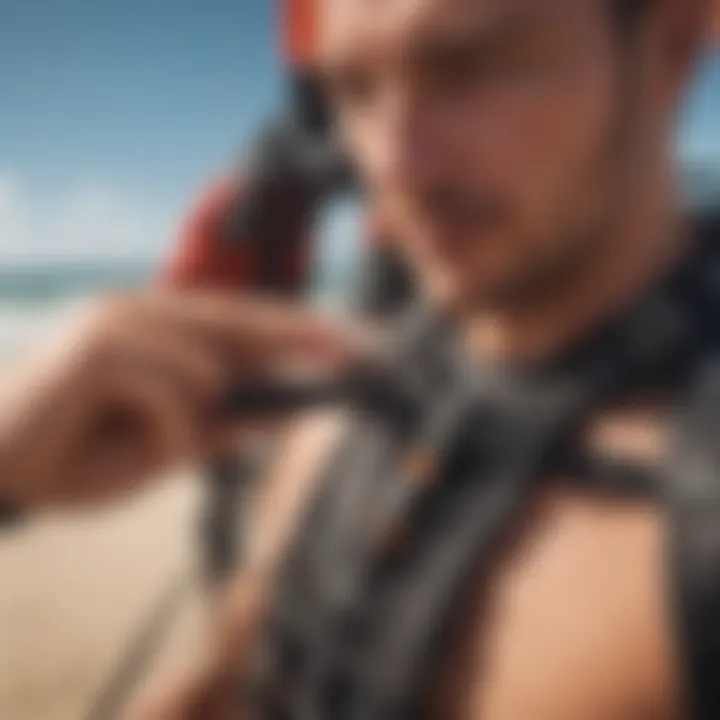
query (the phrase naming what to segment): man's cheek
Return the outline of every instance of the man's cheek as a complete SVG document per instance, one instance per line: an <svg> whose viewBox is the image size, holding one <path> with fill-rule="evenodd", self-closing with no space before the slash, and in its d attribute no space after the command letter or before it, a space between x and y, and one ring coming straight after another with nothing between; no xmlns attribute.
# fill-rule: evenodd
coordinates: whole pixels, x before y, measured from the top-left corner
<svg viewBox="0 0 720 720"><path fill-rule="evenodd" d="M340 136L344 148L347 153L354 168L368 189L375 190L382 177L382 166L377 136L361 123L348 119L341 119L339 126Z"/></svg>

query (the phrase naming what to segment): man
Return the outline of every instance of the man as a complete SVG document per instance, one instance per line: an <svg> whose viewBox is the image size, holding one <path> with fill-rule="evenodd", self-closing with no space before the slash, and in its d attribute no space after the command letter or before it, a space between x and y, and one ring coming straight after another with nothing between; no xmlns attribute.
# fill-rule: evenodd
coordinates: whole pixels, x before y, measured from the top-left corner
<svg viewBox="0 0 720 720"><path fill-rule="evenodd" d="M545 362L562 354L679 263L687 244L676 194L672 146L677 112L708 17L708 2L680 0L326 0L321 17L321 68L344 138L371 197L397 233L427 303L451 319L465 359L480 372ZM676 600L667 590L667 538L675 533L663 505L649 497L631 499L577 486L573 477L547 482L527 498L510 531L482 564L467 570L461 604L435 618L446 630L435 639L432 672L413 686L415 709L430 717L551 720L710 717L708 664L687 660L687 637L675 626ZM413 717L418 715L367 714L368 701L386 710L407 687L393 680L414 667L391 667L377 651L369 626L385 612L404 628L417 613L416 597L390 593L356 608L359 625L333 626L332 609L357 592L336 556L374 516L356 514L384 500L383 483L369 484L367 467L350 481L345 465L327 465L340 441L351 451L372 438L370 428L347 437L341 424L315 418L293 433L257 504L256 549L234 591L210 661L178 693L139 701L129 718L221 718L238 700L236 691L264 660L271 694L262 691L258 717ZM611 407L600 407L576 436L575 445L622 462L656 462L667 451L669 397L630 395ZM421 575L433 550L422 534L406 547ZM375 579L380 586L401 582L408 569L403 564ZM709 623L703 652L713 658L716 641ZM421 479L434 460L410 457ZM359 677L371 678L364 693L353 694ZM338 543L318 543L315 526ZM291 616L296 599L307 621ZM406 654L407 666L426 662ZM450 553L433 570L455 561ZM397 636L412 648L413 636ZM425 359L415 354L406 368Z"/></svg>

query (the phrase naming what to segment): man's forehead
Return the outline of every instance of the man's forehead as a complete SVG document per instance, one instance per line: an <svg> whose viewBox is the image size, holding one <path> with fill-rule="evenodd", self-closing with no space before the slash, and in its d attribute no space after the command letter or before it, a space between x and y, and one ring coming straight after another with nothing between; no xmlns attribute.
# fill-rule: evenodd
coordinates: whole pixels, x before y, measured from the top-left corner
<svg viewBox="0 0 720 720"><path fill-rule="evenodd" d="M492 33L496 28L555 19L562 22L563 18L576 13L581 6L596 6L604 0L321 0L320 35L321 56L329 60L357 51L380 49L396 49L405 45L441 37L461 36L469 32Z"/></svg>

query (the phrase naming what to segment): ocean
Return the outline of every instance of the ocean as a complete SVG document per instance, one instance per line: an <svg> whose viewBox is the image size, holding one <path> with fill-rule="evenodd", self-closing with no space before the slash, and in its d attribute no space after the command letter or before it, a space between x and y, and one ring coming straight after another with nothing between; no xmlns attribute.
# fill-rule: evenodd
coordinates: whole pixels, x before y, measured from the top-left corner
<svg viewBox="0 0 720 720"><path fill-rule="evenodd" d="M148 284L157 276L160 261L147 259L50 261L21 264L3 263L0 258L0 360L36 342L41 342L43 334L98 295L114 290L138 287ZM356 204L339 204L318 226L320 248L311 287L311 297L316 303L329 310L342 312L352 295L361 258L360 212ZM692 208L713 207L720 210L720 161L709 165L688 166L685 170L684 183L687 205Z"/></svg>
<svg viewBox="0 0 720 720"><path fill-rule="evenodd" d="M13 356L42 341L43 335L97 297L109 292L142 287L151 283L158 273L159 261L139 260L93 260L73 262L63 261L16 265L0 265L0 360ZM312 285L312 297L319 305L337 309L353 283L352 268L335 265L331 267L320 267L316 270Z"/></svg>
<svg viewBox="0 0 720 720"><path fill-rule="evenodd" d="M43 335L99 294L115 289L139 286L149 281L155 272L156 263L139 261L101 261L71 262L65 261L38 263L24 265L10 264L0 264L0 361L42 342Z"/></svg>

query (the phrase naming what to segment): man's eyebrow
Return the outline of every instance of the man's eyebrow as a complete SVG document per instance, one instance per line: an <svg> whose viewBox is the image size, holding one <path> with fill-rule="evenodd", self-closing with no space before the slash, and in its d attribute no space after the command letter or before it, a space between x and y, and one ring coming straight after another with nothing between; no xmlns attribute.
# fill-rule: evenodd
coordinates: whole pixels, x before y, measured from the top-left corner
<svg viewBox="0 0 720 720"><path fill-rule="evenodd" d="M534 36L541 36L545 31L566 21L563 3L550 3L549 7L536 2L517 6L506 6L489 19L477 13L471 14L465 13L443 22L442 26L430 25L409 42L402 50L406 60L412 63L426 64L459 52L464 53L471 52L480 54L491 51L499 46L512 45ZM321 58L317 67L318 74L322 82L330 85L335 78L355 72L363 56L362 51L358 53L340 53L337 57L331 54Z"/></svg>
<svg viewBox="0 0 720 720"><path fill-rule="evenodd" d="M558 22L562 23L563 19L557 11L535 4L529 7L516 8L499 13L495 18L487 19L466 17L440 28L434 27L426 37L417 39L408 50L410 57L425 58L435 56L439 56L457 49L475 48L479 51L503 44L519 40L533 33L540 33Z"/></svg>

